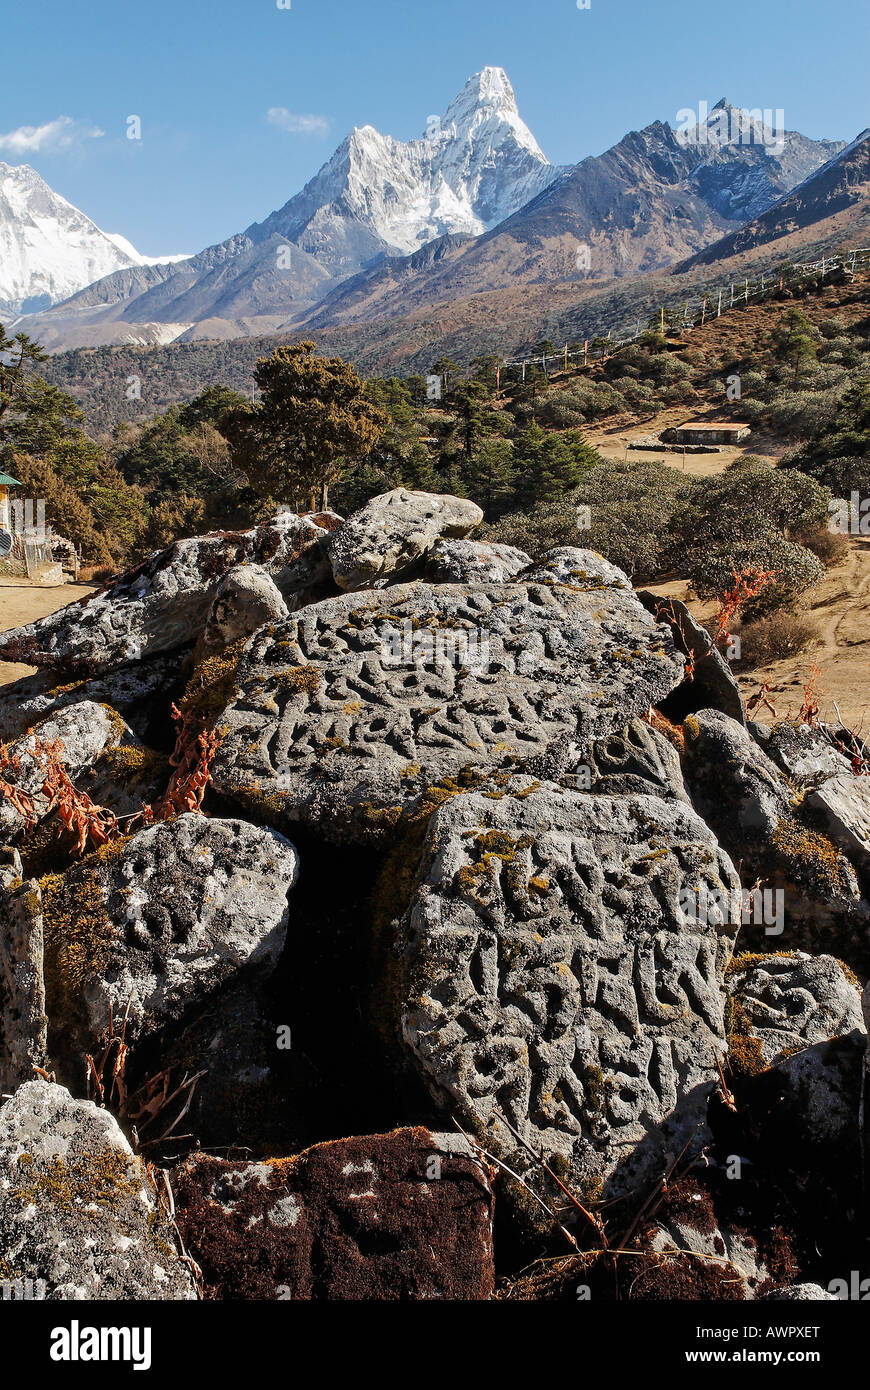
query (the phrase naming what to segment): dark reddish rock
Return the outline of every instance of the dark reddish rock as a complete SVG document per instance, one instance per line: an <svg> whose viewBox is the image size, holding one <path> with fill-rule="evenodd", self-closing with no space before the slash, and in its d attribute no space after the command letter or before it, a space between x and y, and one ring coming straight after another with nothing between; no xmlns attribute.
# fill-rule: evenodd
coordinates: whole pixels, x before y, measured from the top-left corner
<svg viewBox="0 0 870 1390"><path fill-rule="evenodd" d="M211 1299L300 1300L487 1300L494 1290L491 1178L461 1136L434 1134L419 1127L319 1144L294 1157L255 1163L233 1162L196 1154L174 1171L172 1179L178 1222L187 1250L202 1268L204 1297Z"/></svg>

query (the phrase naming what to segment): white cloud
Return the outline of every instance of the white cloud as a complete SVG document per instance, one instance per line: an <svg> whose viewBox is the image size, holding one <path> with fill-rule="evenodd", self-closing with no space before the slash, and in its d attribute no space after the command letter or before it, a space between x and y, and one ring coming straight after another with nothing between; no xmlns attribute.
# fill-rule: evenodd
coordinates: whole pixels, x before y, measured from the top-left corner
<svg viewBox="0 0 870 1390"><path fill-rule="evenodd" d="M326 117L308 114L294 115L285 107L274 107L267 112L267 120L281 129L290 133L310 135L324 135L328 133L330 123Z"/></svg>
<svg viewBox="0 0 870 1390"><path fill-rule="evenodd" d="M15 154L28 154L40 152L55 152L68 149L88 139L100 138L105 134L102 130L67 116L60 116L39 126L24 126L6 133L0 133L0 151L9 151Z"/></svg>

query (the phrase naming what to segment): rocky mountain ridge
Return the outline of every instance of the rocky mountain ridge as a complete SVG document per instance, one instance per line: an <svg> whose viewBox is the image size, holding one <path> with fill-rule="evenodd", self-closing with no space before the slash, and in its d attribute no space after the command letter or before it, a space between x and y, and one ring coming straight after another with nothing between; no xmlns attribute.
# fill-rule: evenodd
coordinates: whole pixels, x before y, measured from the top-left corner
<svg viewBox="0 0 870 1390"><path fill-rule="evenodd" d="M31 332L54 350L61 346L231 338L370 321L492 290L552 283L592 283L653 273L697 252L760 213L838 152L843 142L810 140L796 132L783 132L779 144L722 100L689 137L662 120L628 135L609 151L562 170L549 164L518 112L515 94L502 68L488 68L472 77L442 117L431 118L424 138L401 143L366 126L352 132L308 185L271 216L166 272L129 267L27 322ZM708 130L725 114L737 134L731 143L720 144Z"/></svg>

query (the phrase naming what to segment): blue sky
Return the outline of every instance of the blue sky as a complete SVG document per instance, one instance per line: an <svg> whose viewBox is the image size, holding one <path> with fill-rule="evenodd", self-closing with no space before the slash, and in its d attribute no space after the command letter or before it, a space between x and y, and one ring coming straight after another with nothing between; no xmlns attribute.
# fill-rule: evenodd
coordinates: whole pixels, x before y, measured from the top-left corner
<svg viewBox="0 0 870 1390"><path fill-rule="evenodd" d="M521 113L551 161L568 164L601 152L627 132L660 117L676 124L676 111L725 96L737 106L783 108L787 126L816 137L851 138L869 124L870 18L865 0L624 0L592 0L585 11L569 0L291 0L292 9L279 8L280 0L0 0L0 161L31 164L57 189L108 231L122 233L146 254L194 252L266 216L305 184L351 127L368 123L401 139L422 135L428 115L442 112L470 74L489 64L505 67L516 89ZM127 117L142 118L142 141L127 140ZM280 125L267 118L271 108L287 112Z"/></svg>

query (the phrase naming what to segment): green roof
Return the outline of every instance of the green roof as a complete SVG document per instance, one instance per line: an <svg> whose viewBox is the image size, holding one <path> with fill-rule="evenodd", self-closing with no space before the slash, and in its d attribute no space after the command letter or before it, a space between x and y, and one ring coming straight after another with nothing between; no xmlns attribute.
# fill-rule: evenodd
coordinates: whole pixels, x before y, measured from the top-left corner
<svg viewBox="0 0 870 1390"><path fill-rule="evenodd" d="M8 475L0 473L0 486L18 486L20 485L19 481Z"/></svg>

